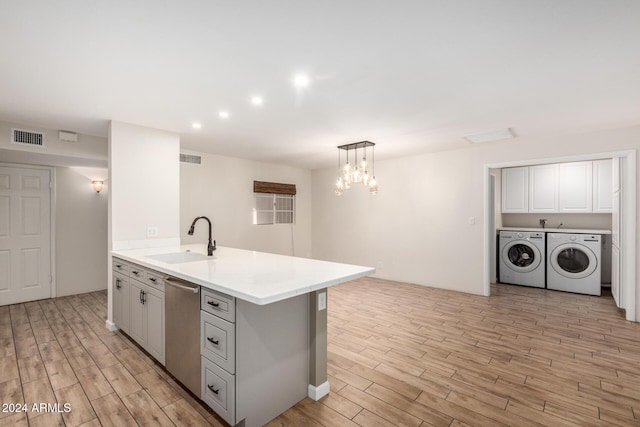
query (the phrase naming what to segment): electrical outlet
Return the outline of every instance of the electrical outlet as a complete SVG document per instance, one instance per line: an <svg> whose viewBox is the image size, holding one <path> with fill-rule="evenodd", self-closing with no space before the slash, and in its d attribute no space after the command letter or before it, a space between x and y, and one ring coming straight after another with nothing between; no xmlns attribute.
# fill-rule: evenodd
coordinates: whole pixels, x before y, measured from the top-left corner
<svg viewBox="0 0 640 427"><path fill-rule="evenodd" d="M151 238L152 237L158 237L158 227L152 226L148 226L146 230L146 236Z"/></svg>
<svg viewBox="0 0 640 427"><path fill-rule="evenodd" d="M468 219L468 224L470 225L474 225L475 223L475 217L471 216Z"/></svg>
<svg viewBox="0 0 640 427"><path fill-rule="evenodd" d="M318 311L321 311L326 309L327 305L327 296L326 292L321 292L323 293L319 293L317 297L318 299L317 303L318 307Z"/></svg>

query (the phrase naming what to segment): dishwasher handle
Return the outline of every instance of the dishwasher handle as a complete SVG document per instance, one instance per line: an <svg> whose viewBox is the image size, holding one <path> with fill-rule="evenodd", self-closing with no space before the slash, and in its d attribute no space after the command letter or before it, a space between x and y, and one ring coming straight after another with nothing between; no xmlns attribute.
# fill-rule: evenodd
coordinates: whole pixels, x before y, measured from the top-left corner
<svg viewBox="0 0 640 427"><path fill-rule="evenodd" d="M196 294L199 293L199 288L201 288L197 285L189 286L192 285L192 284L173 277L169 277L165 279L165 284L176 287L182 290L191 292Z"/></svg>

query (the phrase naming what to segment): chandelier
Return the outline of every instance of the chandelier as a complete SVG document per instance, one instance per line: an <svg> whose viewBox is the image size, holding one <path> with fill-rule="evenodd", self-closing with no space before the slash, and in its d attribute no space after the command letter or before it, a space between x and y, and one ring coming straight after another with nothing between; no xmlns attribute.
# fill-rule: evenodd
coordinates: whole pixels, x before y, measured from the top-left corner
<svg viewBox="0 0 640 427"><path fill-rule="evenodd" d="M359 142L338 146L338 177L335 186L335 194L339 196L343 194L345 190L350 188L354 185L361 184L365 188L369 190L370 194L375 195L378 193L378 184L375 177L374 168L374 151L375 143L368 141L363 141ZM371 169L369 169L369 164L367 161L367 148L371 146ZM346 162L343 166L341 162L341 150L346 151ZM358 149L362 149L362 159L358 164ZM353 166L349 161L349 152L353 150Z"/></svg>

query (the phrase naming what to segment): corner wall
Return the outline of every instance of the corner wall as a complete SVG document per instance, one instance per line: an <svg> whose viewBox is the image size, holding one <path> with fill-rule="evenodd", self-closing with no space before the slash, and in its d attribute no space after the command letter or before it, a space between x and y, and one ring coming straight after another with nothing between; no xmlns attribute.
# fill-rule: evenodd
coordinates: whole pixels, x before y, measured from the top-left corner
<svg viewBox="0 0 640 427"><path fill-rule="evenodd" d="M180 145L179 136L173 133L119 122L111 122L109 138L109 166L110 200L109 204L111 249L121 249L164 246L171 242L178 243L179 235L178 229L180 200L179 149ZM147 226L158 227L158 236L154 238L147 238Z"/></svg>
<svg viewBox="0 0 640 427"><path fill-rule="evenodd" d="M110 188L108 206L108 250L169 246L179 244L179 229L180 194L179 153L180 143L179 136L173 133L119 122L111 122L109 128L108 150ZM108 317L106 324L108 328L114 329L113 318L112 264L111 257L107 255ZM146 238L146 231L148 226L158 227L158 236L154 238Z"/></svg>
<svg viewBox="0 0 640 427"><path fill-rule="evenodd" d="M73 168L58 167L55 172L56 194L55 233L56 296L62 296L107 289L107 209L108 185L105 186L101 193L97 193L93 190L91 179L78 173Z"/></svg>

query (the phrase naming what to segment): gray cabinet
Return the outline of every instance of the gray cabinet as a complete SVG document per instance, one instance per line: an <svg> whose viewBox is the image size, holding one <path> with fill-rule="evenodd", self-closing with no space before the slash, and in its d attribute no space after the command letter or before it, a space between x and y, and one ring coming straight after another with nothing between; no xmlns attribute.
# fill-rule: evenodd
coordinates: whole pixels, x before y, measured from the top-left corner
<svg viewBox="0 0 640 427"><path fill-rule="evenodd" d="M113 319L116 326L125 332L157 360L164 365L165 361L164 332L164 283L162 275L152 270L114 258L113 263L114 274L113 301Z"/></svg>
<svg viewBox="0 0 640 427"><path fill-rule="evenodd" d="M309 311L308 295L303 295L267 305L257 305L205 288L201 288L201 399L231 425L243 422L245 427L262 426L307 396L308 387L309 339L308 333Z"/></svg>
<svg viewBox="0 0 640 427"><path fill-rule="evenodd" d="M232 425L236 425L235 406L235 342L236 338L235 321L235 298L212 290L201 288L201 321L200 325L201 345L201 398L206 403L227 422Z"/></svg>
<svg viewBox="0 0 640 427"><path fill-rule="evenodd" d="M129 292L130 294L129 278L121 273L114 271L113 276L113 320L116 325L125 332L129 334L130 322L130 299Z"/></svg>

